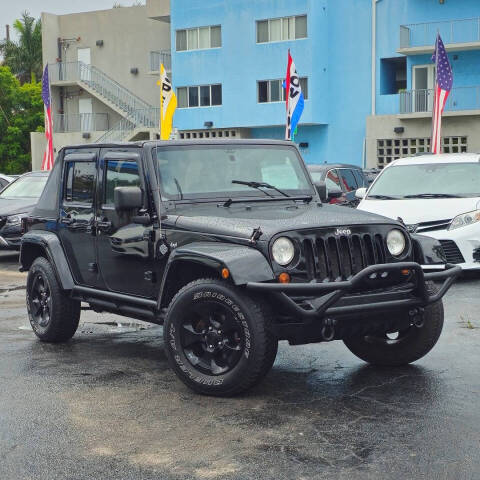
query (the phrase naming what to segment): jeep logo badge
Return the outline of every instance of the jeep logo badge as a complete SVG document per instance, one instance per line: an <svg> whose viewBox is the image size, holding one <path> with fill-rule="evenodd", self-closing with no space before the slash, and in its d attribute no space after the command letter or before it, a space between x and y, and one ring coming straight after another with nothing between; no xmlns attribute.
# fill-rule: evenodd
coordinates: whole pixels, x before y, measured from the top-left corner
<svg viewBox="0 0 480 480"><path fill-rule="evenodd" d="M351 234L351 230L348 228L337 228L335 232L335 235L338 236L350 236Z"/></svg>

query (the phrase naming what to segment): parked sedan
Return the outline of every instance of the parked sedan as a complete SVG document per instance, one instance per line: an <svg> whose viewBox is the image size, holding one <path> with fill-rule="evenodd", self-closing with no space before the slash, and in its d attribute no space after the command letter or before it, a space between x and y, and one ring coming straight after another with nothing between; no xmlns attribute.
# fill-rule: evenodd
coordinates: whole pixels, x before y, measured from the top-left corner
<svg viewBox="0 0 480 480"><path fill-rule="evenodd" d="M11 249L18 249L20 246L20 242L22 234L21 227L22 218L30 214L42 193L48 177L49 172L33 172L23 175L3 189L0 194L0 248Z"/></svg>
<svg viewBox="0 0 480 480"><path fill-rule="evenodd" d="M0 191L1 191L10 183L15 179L11 176L9 176L2 174L0 174Z"/></svg>
<svg viewBox="0 0 480 480"><path fill-rule="evenodd" d="M330 203L352 206L356 206L358 202L355 195L355 191L359 188L368 186L368 181L360 167L346 164L322 164L318 165L309 165L307 166L313 181L322 199ZM326 195L324 192L326 188Z"/></svg>
<svg viewBox="0 0 480 480"><path fill-rule="evenodd" d="M434 156L430 155L401 159L391 163L381 172L367 192L363 189L357 191L357 196L363 197L358 209L396 219L401 218L410 232L430 236L439 240L449 263L457 264L464 269L480 269L480 154L444 154Z"/></svg>

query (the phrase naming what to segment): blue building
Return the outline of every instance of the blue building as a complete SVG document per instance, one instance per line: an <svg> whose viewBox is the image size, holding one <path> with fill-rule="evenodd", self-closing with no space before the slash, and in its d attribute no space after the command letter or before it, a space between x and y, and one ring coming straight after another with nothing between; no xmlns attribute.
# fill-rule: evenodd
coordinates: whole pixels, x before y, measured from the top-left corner
<svg viewBox="0 0 480 480"><path fill-rule="evenodd" d="M448 101L444 130L444 151L480 151L480 2L476 0L275 0L218 0L212 3L201 0L171 0L170 8L173 83L176 89L179 105L174 122L182 138L204 138L234 136L245 138L283 138L285 129L285 107L281 83L285 75L288 48L294 59L306 98L304 111L296 139L308 163L342 162L382 167L394 159L428 150L430 132L434 69L431 58L437 30L442 34L454 71L454 89Z"/></svg>

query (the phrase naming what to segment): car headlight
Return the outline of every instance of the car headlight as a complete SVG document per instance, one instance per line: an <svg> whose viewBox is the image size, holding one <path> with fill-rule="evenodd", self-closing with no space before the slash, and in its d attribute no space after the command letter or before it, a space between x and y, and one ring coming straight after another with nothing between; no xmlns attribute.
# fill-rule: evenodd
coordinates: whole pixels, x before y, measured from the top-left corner
<svg viewBox="0 0 480 480"><path fill-rule="evenodd" d="M455 216L446 230L453 230L462 227L467 226L480 221L480 210L475 210L473 211L469 212Z"/></svg>
<svg viewBox="0 0 480 480"><path fill-rule="evenodd" d="M285 237L281 237L274 241L272 248L272 254L274 261L280 265L285 266L289 264L293 260L295 253L295 248L292 242L289 238Z"/></svg>
<svg viewBox="0 0 480 480"><path fill-rule="evenodd" d="M27 213L19 213L19 214L8 216L7 215L6 224L11 225L20 225L21 223L22 218L26 217L29 214Z"/></svg>
<svg viewBox="0 0 480 480"><path fill-rule="evenodd" d="M387 235L386 239L387 247L391 255L395 256L399 256L404 252L406 245L406 241L405 236L400 230L396 229L392 229Z"/></svg>

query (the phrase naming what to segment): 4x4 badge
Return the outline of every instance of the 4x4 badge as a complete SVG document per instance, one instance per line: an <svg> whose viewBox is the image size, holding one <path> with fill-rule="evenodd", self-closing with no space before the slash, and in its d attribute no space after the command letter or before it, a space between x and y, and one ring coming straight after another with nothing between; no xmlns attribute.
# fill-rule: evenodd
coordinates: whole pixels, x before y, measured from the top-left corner
<svg viewBox="0 0 480 480"><path fill-rule="evenodd" d="M335 235L338 236L350 236L352 232L351 231L349 228L337 228L335 232Z"/></svg>

